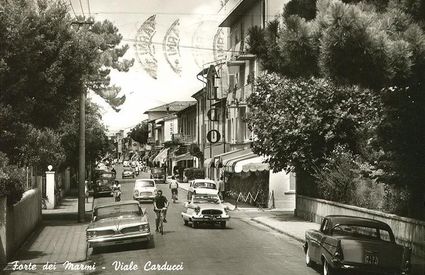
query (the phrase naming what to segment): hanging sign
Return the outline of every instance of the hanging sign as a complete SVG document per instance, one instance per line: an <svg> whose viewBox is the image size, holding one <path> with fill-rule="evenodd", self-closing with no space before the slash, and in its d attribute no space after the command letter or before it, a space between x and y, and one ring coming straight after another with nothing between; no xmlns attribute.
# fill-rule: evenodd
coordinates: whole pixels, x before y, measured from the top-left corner
<svg viewBox="0 0 425 275"><path fill-rule="evenodd" d="M207 140L211 143L215 143L219 141L220 141L221 137L221 135L218 130L210 130L207 134Z"/></svg>

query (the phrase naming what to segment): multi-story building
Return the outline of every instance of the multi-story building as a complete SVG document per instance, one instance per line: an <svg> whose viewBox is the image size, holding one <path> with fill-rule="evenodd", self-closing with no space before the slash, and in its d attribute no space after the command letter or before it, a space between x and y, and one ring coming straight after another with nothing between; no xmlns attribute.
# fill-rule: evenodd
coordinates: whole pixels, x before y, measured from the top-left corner
<svg viewBox="0 0 425 275"><path fill-rule="evenodd" d="M274 174L265 162L268 157L255 155L250 148L254 134L248 129L246 118L250 111L247 105L247 99L253 91L253 83L255 78L262 70L261 65L256 56L247 52L248 30L252 27L257 26L262 28L266 27L267 23L281 14L287 1L283 0L227 0L219 13L221 20L219 27L228 28L227 44L229 53L226 63L228 78L228 87L226 99L225 118L223 131L228 148L221 154L212 155L206 166L207 170L213 167L212 172L208 173L216 180L218 176L226 175L226 181L232 191L238 191L245 190L243 196L250 195L257 198L259 194L265 198L267 206L273 206L292 210L295 206L294 202L295 178L293 174L282 171ZM263 182L267 178L267 182Z"/></svg>

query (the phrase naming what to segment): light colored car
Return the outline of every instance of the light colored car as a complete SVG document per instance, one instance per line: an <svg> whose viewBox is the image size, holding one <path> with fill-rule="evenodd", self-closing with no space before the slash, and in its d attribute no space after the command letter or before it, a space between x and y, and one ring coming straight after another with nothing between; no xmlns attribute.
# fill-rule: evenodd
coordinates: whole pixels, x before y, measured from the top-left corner
<svg viewBox="0 0 425 275"><path fill-rule="evenodd" d="M323 274L333 274L348 271L358 274L370 273L383 274L408 274L410 270L410 252L409 248L396 244L392 229L385 223L380 221L364 218L352 216L332 215L324 217L321 225L320 230L306 230L304 247L306 266L312 266L316 264L323 266Z"/></svg>
<svg viewBox="0 0 425 275"><path fill-rule="evenodd" d="M185 203L185 211L181 213L183 220L185 225L188 225L190 221L195 229L198 227L200 223L216 224L220 224L221 228L226 228L226 223L230 218L229 212L229 208L221 203L220 197L216 194L193 194L191 200Z"/></svg>
<svg viewBox="0 0 425 275"><path fill-rule="evenodd" d="M157 189L155 181L152 179L136 179L133 194L133 199L140 201L151 200L153 201L155 197Z"/></svg>
<svg viewBox="0 0 425 275"><path fill-rule="evenodd" d="M190 201L193 194L197 193L198 194L202 193L203 194L218 194L218 191L216 183L212 180L206 179L196 179L189 182L189 186L187 196L187 200Z"/></svg>
<svg viewBox="0 0 425 275"><path fill-rule="evenodd" d="M126 167L126 168L123 169L122 176L123 180L125 178L131 177L132 178L136 177L135 176L133 169L131 168Z"/></svg>
<svg viewBox="0 0 425 275"><path fill-rule="evenodd" d="M140 205L137 201L131 200L99 205L94 207L91 222L86 230L86 234L88 247L96 248L103 246L117 245L138 242L149 242L151 239L151 234L146 209L142 209Z"/></svg>

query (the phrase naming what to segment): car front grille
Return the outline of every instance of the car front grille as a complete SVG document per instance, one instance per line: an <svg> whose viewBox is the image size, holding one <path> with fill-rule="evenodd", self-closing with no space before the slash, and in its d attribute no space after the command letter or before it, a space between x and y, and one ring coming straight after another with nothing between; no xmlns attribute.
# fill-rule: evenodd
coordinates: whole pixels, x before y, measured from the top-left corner
<svg viewBox="0 0 425 275"><path fill-rule="evenodd" d="M152 192L142 192L141 191L140 196L152 196Z"/></svg>
<svg viewBox="0 0 425 275"><path fill-rule="evenodd" d="M139 226L134 226L132 227L124 228L119 231L122 231L120 232L124 234L138 232L141 230L139 230Z"/></svg>
<svg viewBox="0 0 425 275"><path fill-rule="evenodd" d="M220 210L214 209L210 209L208 210L202 210L202 214L207 215L218 215L222 214L222 211Z"/></svg>
<svg viewBox="0 0 425 275"><path fill-rule="evenodd" d="M96 235L98 236L102 236L113 235L115 234L115 231L113 230L99 230L101 231L96 231Z"/></svg>

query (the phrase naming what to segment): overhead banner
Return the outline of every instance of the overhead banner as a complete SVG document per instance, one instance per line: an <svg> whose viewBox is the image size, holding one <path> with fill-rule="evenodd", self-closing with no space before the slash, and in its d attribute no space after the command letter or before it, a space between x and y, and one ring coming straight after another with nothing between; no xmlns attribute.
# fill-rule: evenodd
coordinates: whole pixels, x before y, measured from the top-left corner
<svg viewBox="0 0 425 275"><path fill-rule="evenodd" d="M180 42L179 27L179 19L174 21L174 22L167 31L163 41L163 50L165 58L172 69L176 74L181 75L182 69L180 59L180 50L179 46Z"/></svg>
<svg viewBox="0 0 425 275"><path fill-rule="evenodd" d="M136 34L135 43L136 55L139 62L143 68L152 78L157 79L158 62L155 57L155 49L153 44L152 39L156 31L156 24L155 19L156 15L153 15L147 19L141 26L138 30Z"/></svg>

